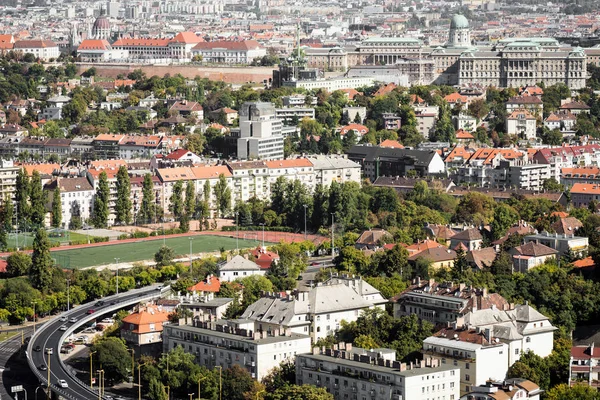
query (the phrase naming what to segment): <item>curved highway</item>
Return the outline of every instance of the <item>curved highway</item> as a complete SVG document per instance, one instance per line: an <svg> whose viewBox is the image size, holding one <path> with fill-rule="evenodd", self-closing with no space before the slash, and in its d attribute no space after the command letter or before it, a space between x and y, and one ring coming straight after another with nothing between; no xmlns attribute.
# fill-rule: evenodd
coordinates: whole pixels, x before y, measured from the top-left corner
<svg viewBox="0 0 600 400"><path fill-rule="evenodd" d="M48 384L48 370L41 370L42 366L48 369L49 360L50 384L51 390L67 399L78 400L99 398L95 386L93 391L89 386L89 381L87 384L78 379L69 371L69 367L64 364L60 358L60 349L66 337L79 327L109 312L113 312L126 306L134 305L141 301L145 301L159 298L165 291L170 290L170 286L155 285L144 288L133 290L121 294L99 299L105 303L101 306L96 306L97 300L79 306L54 318L46 323L32 336L27 348L27 359L30 367L42 384ZM65 380L69 388L61 388L58 384L58 380ZM59 319L64 317L69 319L76 318L77 322L64 322ZM69 328L63 332L58 328L65 325ZM52 354L48 355L45 349L52 349ZM90 308L96 311L91 314L87 313Z"/></svg>

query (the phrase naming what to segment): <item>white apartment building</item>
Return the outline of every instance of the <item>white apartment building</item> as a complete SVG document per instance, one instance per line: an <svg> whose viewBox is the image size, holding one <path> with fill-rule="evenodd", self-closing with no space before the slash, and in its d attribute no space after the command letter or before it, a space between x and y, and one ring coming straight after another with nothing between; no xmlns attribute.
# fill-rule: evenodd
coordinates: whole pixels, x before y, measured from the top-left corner
<svg viewBox="0 0 600 400"><path fill-rule="evenodd" d="M292 123L296 121L300 121L305 118L311 119L315 119L315 109L307 107L290 107L288 108L279 108L275 109L275 114L277 118L283 121L287 124L298 125Z"/></svg>
<svg viewBox="0 0 600 400"><path fill-rule="evenodd" d="M321 184L326 187L329 187L333 181L340 183L353 181L359 183L361 182L361 173L362 173L360 164L348 159L346 156L324 155L311 155L307 158L313 165L313 170L315 173L315 185Z"/></svg>
<svg viewBox="0 0 600 400"><path fill-rule="evenodd" d="M7 197L12 201L14 200L14 193L16 189L16 179L20 168L14 165L13 160L8 160L0 159L0 204L3 204Z"/></svg>
<svg viewBox="0 0 600 400"><path fill-rule="evenodd" d="M579 254L586 252L589 246L589 241L588 237L576 236L573 234L563 234L544 232L525 236L524 243L533 242L547 246L558 251L560 255L566 255L570 253Z"/></svg>
<svg viewBox="0 0 600 400"><path fill-rule="evenodd" d="M363 309L379 308L383 310L387 301L380 292L359 277L353 277L345 276L335 276L328 281L318 284L306 292L295 292L289 295L283 295L279 293L272 293L258 300L247 308L240 318L253 321L255 325L255 330L291 329L292 332L310 335L314 342L338 330L342 320L349 322L356 321Z"/></svg>
<svg viewBox="0 0 600 400"><path fill-rule="evenodd" d="M473 311L459 318L452 328L446 328L439 331L433 336L423 340L423 353L439 358L442 364L451 363L461 368L461 394L469 393L472 385L483 385L488 380L502 380L506 375L508 368L520 359L522 353L530 351L541 357L546 357L551 353L553 346L553 333L555 329L546 317L525 303L510 310L500 310L495 307L487 309Z"/></svg>
<svg viewBox="0 0 600 400"><path fill-rule="evenodd" d="M515 135L522 139L531 140L535 140L537 134L536 130L537 126L537 118L525 109L520 109L512 112L506 119L506 132L510 135Z"/></svg>
<svg viewBox="0 0 600 400"><path fill-rule="evenodd" d="M71 221L74 216L79 216L82 221L89 219L91 215L95 192L93 187L86 177L77 177L75 178L58 178L46 184L45 189L49 191L47 201L50 209L51 209L54 191L58 187L60 191L62 212L62 228L68 228Z"/></svg>
<svg viewBox="0 0 600 400"><path fill-rule="evenodd" d="M269 173L266 161L246 161L244 162L231 162L227 164L231 171L232 191L232 198L234 202L245 202L254 197L264 200L270 198L270 191L268 185L268 181Z"/></svg>
<svg viewBox="0 0 600 400"><path fill-rule="evenodd" d="M351 344L345 343L324 351L315 347L312 354L301 354L296 357L296 384L301 385L309 385L324 388L333 395L335 400L352 399L430 400L435 399L459 400L459 368L451 365L440 365L437 359L428 358L415 365L401 363L395 359L395 351L388 349L377 349L367 350L359 348L353 348Z"/></svg>
<svg viewBox="0 0 600 400"><path fill-rule="evenodd" d="M471 386L484 384L489 379L503 380L509 368L507 355L509 350L507 344L499 342L490 342L480 335L473 332L468 334L447 336L432 336L423 341L423 352L426 358L430 356L437 360L443 365L453 366L460 369L459 387L461 395L467 393L471 390Z"/></svg>
<svg viewBox="0 0 600 400"><path fill-rule="evenodd" d="M216 322L195 322L195 326L185 325L168 325L163 328L163 344L165 353L180 345L187 352L195 355L196 363L209 369L219 366L225 369L237 365L247 370L254 379L260 380L283 361L293 360L296 355L311 352L310 336L291 332L290 330L256 331L252 322L240 320L220 320Z"/></svg>
<svg viewBox="0 0 600 400"><path fill-rule="evenodd" d="M284 138L281 133L282 127L282 120L277 118L274 106L270 103L262 102L245 102L240 109L239 116L240 136L237 141L237 155L238 159L280 159L284 157L283 144L284 146Z"/></svg>
<svg viewBox="0 0 600 400"><path fill-rule="evenodd" d="M291 159L266 161L269 175L267 181L269 188L276 182L279 177L283 177L288 180L297 180L306 186L311 191L313 191L315 187L317 179L314 169L313 163L308 158L300 158L296 159Z"/></svg>
<svg viewBox="0 0 600 400"><path fill-rule="evenodd" d="M232 259L218 265L219 276L220 282L228 282L254 275L258 275L265 276L266 271L261 269L257 264L247 258L240 255L236 255Z"/></svg>

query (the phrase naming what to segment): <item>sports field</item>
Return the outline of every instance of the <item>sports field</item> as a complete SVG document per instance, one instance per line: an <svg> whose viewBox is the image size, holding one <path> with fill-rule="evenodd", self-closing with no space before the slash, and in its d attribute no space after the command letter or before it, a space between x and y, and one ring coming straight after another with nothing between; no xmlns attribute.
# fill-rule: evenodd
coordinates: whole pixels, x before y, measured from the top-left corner
<svg viewBox="0 0 600 400"><path fill-rule="evenodd" d="M99 265L104 265L115 263L115 258L119 259L119 263L154 259L154 255L163 244L163 237L153 240L142 240L132 243L114 244L102 246L56 251L52 251L52 257L56 259L56 262L64 268L76 269ZM236 238L205 235L193 236L192 247L193 253L218 251L222 248L229 250L236 248ZM190 253L190 237L167 237L165 241L166 245L174 249L175 254L184 257ZM249 248L256 247L259 242L255 240L247 240L239 239L239 248Z"/></svg>

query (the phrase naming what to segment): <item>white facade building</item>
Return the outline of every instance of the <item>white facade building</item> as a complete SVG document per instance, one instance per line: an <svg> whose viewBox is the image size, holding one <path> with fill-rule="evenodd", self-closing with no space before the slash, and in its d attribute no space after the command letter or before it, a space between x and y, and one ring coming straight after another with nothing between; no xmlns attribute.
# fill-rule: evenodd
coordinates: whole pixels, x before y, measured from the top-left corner
<svg viewBox="0 0 600 400"><path fill-rule="evenodd" d="M257 264L240 255L236 255L230 260L223 263L218 266L219 274L219 278L221 282L228 282L254 275L259 275L264 276L266 271L261 269Z"/></svg>
<svg viewBox="0 0 600 400"><path fill-rule="evenodd" d="M22 53L24 55L29 53L42 60L47 61L58 58L60 55L60 51L58 45L54 42L50 40L23 40L15 42L14 47L14 51Z"/></svg>
<svg viewBox="0 0 600 400"><path fill-rule="evenodd" d="M58 185L61 197L62 217L62 227L67 229L74 216L78 216L83 221L90 218L92 209L95 192L87 178L81 177L75 178L58 178L50 182L45 186L48 191L48 196L47 200L51 210L51 207L54 191Z"/></svg>
<svg viewBox="0 0 600 400"><path fill-rule="evenodd" d="M322 353L319 348L314 348L312 354L304 354L296 356L296 384L301 385L308 385L325 388L336 400L351 399L429 400L434 399L459 400L459 368L451 365L440 365L438 360L429 358L415 365L408 365L396 361L394 351L389 349L377 349L367 350L353 347L349 344L341 344L331 349L327 349Z"/></svg>
<svg viewBox="0 0 600 400"><path fill-rule="evenodd" d="M282 120L277 118L274 106L270 103L260 102L245 102L240 109L239 116L240 136L237 142L237 157L240 159L280 159L284 157L284 138L281 133L282 127Z"/></svg>
<svg viewBox="0 0 600 400"><path fill-rule="evenodd" d="M289 330L276 330L259 332L254 330L253 322L238 320L227 321L221 320L216 322L196 322L195 326L185 325L169 325L164 327L163 334L164 352L168 352L178 346L182 346L186 352L194 354L196 358L196 363L209 369L219 366L225 369L237 365L247 370L254 379L260 380L283 361L293 360L296 355L311 352L311 338L307 335L293 333Z"/></svg>
<svg viewBox="0 0 600 400"><path fill-rule="evenodd" d="M274 293L258 300L246 309L240 318L254 321L255 330L291 329L292 332L307 334L315 341L332 334L339 329L342 320L349 322L356 321L362 309L379 308L383 309L387 301L380 292L359 277L337 276L326 282L318 284L307 292L297 292L283 297L280 293Z"/></svg>
<svg viewBox="0 0 600 400"><path fill-rule="evenodd" d="M315 185L321 184L325 187L329 187L333 181L340 183L353 181L359 183L361 182L361 165L343 156L327 155L312 155L307 158L313 165L313 169L315 173Z"/></svg>
<svg viewBox="0 0 600 400"><path fill-rule="evenodd" d="M526 110L515 110L506 118L506 130L507 134L514 135L527 140L535 140L536 136L536 128L537 122L536 117Z"/></svg>

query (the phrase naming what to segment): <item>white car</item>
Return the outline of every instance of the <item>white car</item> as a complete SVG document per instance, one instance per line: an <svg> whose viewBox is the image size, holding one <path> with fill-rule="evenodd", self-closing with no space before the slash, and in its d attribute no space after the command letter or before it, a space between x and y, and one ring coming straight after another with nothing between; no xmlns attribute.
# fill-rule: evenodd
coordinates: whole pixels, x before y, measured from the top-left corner
<svg viewBox="0 0 600 400"><path fill-rule="evenodd" d="M74 323L78 321L78 319L73 317L68 320L72 323Z"/></svg>
<svg viewBox="0 0 600 400"><path fill-rule="evenodd" d="M62 388L68 388L68 384L64 379L63 381L62 379L58 381L58 385Z"/></svg>
<svg viewBox="0 0 600 400"><path fill-rule="evenodd" d="M64 322L68 321L68 318L65 316L63 316L58 319L62 322Z"/></svg>
<svg viewBox="0 0 600 400"><path fill-rule="evenodd" d="M67 330L67 326L63 325L59 328L61 331L65 331Z"/></svg>
<svg viewBox="0 0 600 400"><path fill-rule="evenodd" d="M53 354L53 348L46 348L46 354Z"/></svg>

